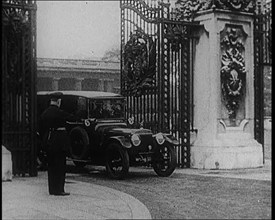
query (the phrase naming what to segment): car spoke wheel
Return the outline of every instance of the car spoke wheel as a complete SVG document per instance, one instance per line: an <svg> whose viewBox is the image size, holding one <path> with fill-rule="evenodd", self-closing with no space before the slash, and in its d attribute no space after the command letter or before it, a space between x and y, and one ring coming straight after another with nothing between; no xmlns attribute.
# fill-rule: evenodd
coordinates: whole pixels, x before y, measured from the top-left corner
<svg viewBox="0 0 275 220"><path fill-rule="evenodd" d="M71 159L76 159L85 160L89 155L89 138L87 133L84 129L80 127L77 127L73 129L72 130L70 133L70 142L71 140L70 149L70 156L73 158Z"/></svg>
<svg viewBox="0 0 275 220"><path fill-rule="evenodd" d="M84 148L84 143L81 136L75 136L72 142L72 147L73 145L72 151L72 155L75 155L73 156L78 155L75 157L79 157L79 154L80 156Z"/></svg>
<svg viewBox="0 0 275 220"><path fill-rule="evenodd" d="M127 149L121 148L123 147L116 143L112 143L107 147L106 156L106 169L110 177L116 179L123 179L128 174L129 168L129 156L126 150Z"/></svg>
<svg viewBox="0 0 275 220"><path fill-rule="evenodd" d="M159 146L159 147L155 153L153 159L153 163L152 165L154 170L157 174L158 175L164 177L170 176L172 174L176 167L176 156L175 151L173 146L163 144L165 145Z"/></svg>

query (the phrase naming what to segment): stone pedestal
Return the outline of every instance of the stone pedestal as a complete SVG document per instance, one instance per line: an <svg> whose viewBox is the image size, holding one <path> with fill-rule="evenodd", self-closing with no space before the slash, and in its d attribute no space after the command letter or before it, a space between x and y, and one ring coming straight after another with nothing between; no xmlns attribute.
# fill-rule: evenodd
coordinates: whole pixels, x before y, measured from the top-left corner
<svg viewBox="0 0 275 220"><path fill-rule="evenodd" d="M82 89L82 83L84 79L85 78L76 78L75 81L76 79L75 86L75 90L77 91L81 91Z"/></svg>
<svg viewBox="0 0 275 220"><path fill-rule="evenodd" d="M252 138L251 134L240 131L234 131L229 128L226 133L218 134L216 138L211 146L195 145L191 147L191 167L195 168L208 169L231 169L248 168L263 167L263 154L261 145L255 140Z"/></svg>
<svg viewBox="0 0 275 220"><path fill-rule="evenodd" d="M106 92L114 92L114 80L113 79L110 79L106 80Z"/></svg>
<svg viewBox="0 0 275 220"><path fill-rule="evenodd" d="M11 181L12 179L12 159L11 152L7 150L3 145L2 147L2 181Z"/></svg>
<svg viewBox="0 0 275 220"><path fill-rule="evenodd" d="M52 80L53 80L52 83L52 90L54 91L58 91L59 89L59 81L61 78L54 77Z"/></svg>
<svg viewBox="0 0 275 220"><path fill-rule="evenodd" d="M113 92L113 88L114 80L112 79L99 79L99 83L98 88L99 91L112 92Z"/></svg>
<svg viewBox="0 0 275 220"><path fill-rule="evenodd" d="M201 12L195 19L200 22L203 26L199 32L199 38L197 42L196 49L194 72L194 126L199 130L191 148L191 168L214 169L230 169L259 167L263 166L263 154L262 147L254 138L254 110L253 47L253 19L252 14L222 10L216 10L211 9Z"/></svg>

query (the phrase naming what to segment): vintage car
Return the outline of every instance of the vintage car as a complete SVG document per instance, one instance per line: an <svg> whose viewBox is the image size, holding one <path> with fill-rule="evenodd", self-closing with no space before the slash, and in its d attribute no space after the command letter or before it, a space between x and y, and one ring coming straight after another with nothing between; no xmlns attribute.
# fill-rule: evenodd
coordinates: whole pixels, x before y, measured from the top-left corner
<svg viewBox="0 0 275 220"><path fill-rule="evenodd" d="M153 168L157 175L165 177L171 175L175 169L176 165L176 156L174 147L178 142L172 135L163 133L153 134L150 129L140 128L132 128L125 116L125 98L118 94L95 91L59 91L63 93L61 106L60 108L79 117L79 121L67 122L66 128L70 137L71 143L69 148L68 159L72 160L76 166L83 167L88 164L106 166L107 173L111 178L118 179L123 179L127 174L129 170L129 166L149 166ZM48 107L50 95L53 91L42 91L37 93L38 111L39 116ZM38 137L41 138L38 131Z"/></svg>

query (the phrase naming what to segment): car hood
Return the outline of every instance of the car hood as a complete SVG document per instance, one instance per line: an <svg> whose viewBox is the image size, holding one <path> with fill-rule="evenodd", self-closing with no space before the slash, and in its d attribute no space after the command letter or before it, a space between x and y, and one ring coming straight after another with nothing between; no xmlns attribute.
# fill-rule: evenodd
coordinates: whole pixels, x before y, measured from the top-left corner
<svg viewBox="0 0 275 220"><path fill-rule="evenodd" d="M109 131L115 133L119 135L120 134L136 134L143 135L141 134L148 135L148 134L152 135L152 131L148 129L140 128L140 129L124 128L114 128Z"/></svg>
<svg viewBox="0 0 275 220"><path fill-rule="evenodd" d="M97 132L102 134L103 133L108 133L112 135L122 135L129 134L127 135L136 134L143 135L141 134L148 135L152 135L152 131L149 129L139 128L141 129L128 128L126 124L124 123L101 123L103 124L98 124L95 129L96 131Z"/></svg>

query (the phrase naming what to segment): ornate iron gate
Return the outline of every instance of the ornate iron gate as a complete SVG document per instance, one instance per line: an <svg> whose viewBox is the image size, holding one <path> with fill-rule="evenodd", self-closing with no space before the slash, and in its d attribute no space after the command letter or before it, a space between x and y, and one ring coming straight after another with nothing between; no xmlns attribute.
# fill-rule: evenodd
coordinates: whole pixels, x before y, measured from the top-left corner
<svg viewBox="0 0 275 220"><path fill-rule="evenodd" d="M269 3L261 1L257 1L256 9L255 13L254 32L254 75L255 97L255 135L255 139L263 145L263 153L264 151L264 78L265 72L270 71L271 75L272 63L272 17L271 0Z"/></svg>
<svg viewBox="0 0 275 220"><path fill-rule="evenodd" d="M30 176L37 176L36 161L36 74L36 5L35 1L11 0L2 1L2 144L12 152L13 172L14 175L24 175L28 172Z"/></svg>
<svg viewBox="0 0 275 220"><path fill-rule="evenodd" d="M165 132L173 134L180 142L180 146L176 147L177 157L177 162L179 167L190 167L190 132L193 126L192 117L192 68L193 42L192 33L197 24L176 20L173 11L171 11L168 4L163 2L159 3L149 0L121 0L121 71L121 92L127 99L126 117L134 121L136 126L141 126L152 129L155 132Z"/></svg>

